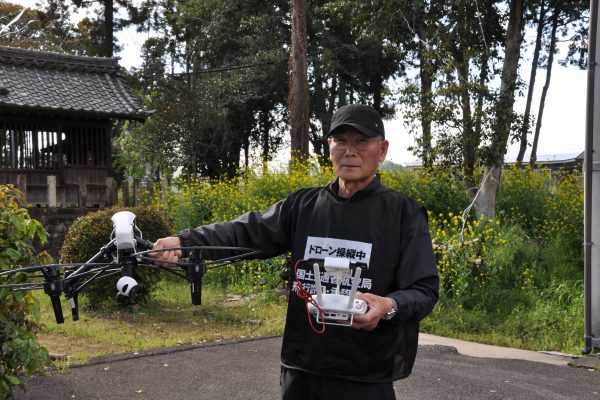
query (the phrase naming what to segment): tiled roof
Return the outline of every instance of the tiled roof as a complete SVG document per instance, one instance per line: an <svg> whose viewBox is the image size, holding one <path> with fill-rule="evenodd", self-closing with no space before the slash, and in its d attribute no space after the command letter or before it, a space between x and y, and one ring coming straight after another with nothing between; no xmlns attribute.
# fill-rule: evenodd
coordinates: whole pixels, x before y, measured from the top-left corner
<svg viewBox="0 0 600 400"><path fill-rule="evenodd" d="M118 58L86 57L0 46L0 110L32 110L62 114L66 113L80 115L142 120L152 113L144 110L140 99L133 95L128 88L124 77L119 74Z"/></svg>

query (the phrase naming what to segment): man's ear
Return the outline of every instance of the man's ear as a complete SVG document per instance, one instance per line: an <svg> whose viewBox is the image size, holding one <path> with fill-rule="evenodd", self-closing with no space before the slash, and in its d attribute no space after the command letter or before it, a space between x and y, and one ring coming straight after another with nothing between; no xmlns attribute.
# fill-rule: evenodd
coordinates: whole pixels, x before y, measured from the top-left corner
<svg viewBox="0 0 600 400"><path fill-rule="evenodd" d="M379 157L379 162L381 162L385 161L389 147L389 141L387 140L383 140L381 143L381 151Z"/></svg>

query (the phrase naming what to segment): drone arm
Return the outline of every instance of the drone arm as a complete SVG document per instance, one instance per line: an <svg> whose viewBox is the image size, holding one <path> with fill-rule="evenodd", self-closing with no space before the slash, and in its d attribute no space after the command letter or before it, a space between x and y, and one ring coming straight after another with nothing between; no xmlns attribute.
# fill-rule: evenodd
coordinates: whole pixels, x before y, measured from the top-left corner
<svg viewBox="0 0 600 400"><path fill-rule="evenodd" d="M81 285L77 286L79 282L79 277L93 268L95 263L101 262L107 258L111 254L116 251L115 239L114 239L101 248L99 252L89 259L86 263L66 277L64 281L64 288L65 297L70 300L71 306L72 318L73 322L79 320L78 303L78 294L97 274ZM54 299L53 302L54 307Z"/></svg>
<svg viewBox="0 0 600 400"><path fill-rule="evenodd" d="M290 203L288 199L283 199L273 205L263 212L252 211L230 221L211 224L181 231L178 235L183 247L202 246L228 246L250 248L260 250L253 259L268 259L285 253L291 249L291 242L289 214ZM204 258L209 260L222 258L223 252L203 251Z"/></svg>
<svg viewBox="0 0 600 400"><path fill-rule="evenodd" d="M116 249L115 241L113 238L109 243L102 247L98 253L97 253L91 258L83 265L75 271L68 276L71 277L76 277L80 274L82 274L88 271L93 268L93 265L87 265L92 264L103 261L108 255L113 253Z"/></svg>
<svg viewBox="0 0 600 400"><path fill-rule="evenodd" d="M135 240L139 248L138 247L138 251L151 250L153 249L154 243L151 242L140 237L137 237L136 235Z"/></svg>

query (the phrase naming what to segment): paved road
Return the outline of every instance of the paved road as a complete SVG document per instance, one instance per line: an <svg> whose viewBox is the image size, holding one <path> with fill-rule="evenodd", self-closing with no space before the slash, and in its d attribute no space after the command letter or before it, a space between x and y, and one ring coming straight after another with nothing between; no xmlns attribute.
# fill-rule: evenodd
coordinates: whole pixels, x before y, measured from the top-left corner
<svg viewBox="0 0 600 400"><path fill-rule="evenodd" d="M27 392L17 392L15 400L38 399L43 400L82 399L90 400L157 399L182 400L193 399L260 400L279 399L279 353L281 337L212 343L199 346L163 350L135 355L123 355L96 359L84 366L72 367L66 375L36 376L27 382ZM526 400L545 399L600 399L600 372L583 368L568 367L565 362L549 363L520 359L486 358L485 349L480 349L477 357L458 354L456 347L429 344L420 346L413 374L408 378L395 383L397 399L521 399Z"/></svg>

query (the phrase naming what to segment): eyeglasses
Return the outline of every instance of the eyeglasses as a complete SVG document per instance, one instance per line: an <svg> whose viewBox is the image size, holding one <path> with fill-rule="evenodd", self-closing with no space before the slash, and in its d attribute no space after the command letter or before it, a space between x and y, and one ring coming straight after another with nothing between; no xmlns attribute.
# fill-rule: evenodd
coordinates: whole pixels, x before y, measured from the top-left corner
<svg viewBox="0 0 600 400"><path fill-rule="evenodd" d="M382 141L382 138L369 138L363 135L358 135L351 140L345 136L331 136L331 149L336 151L345 150L349 144L357 151L364 151L368 149L370 144L377 141Z"/></svg>

